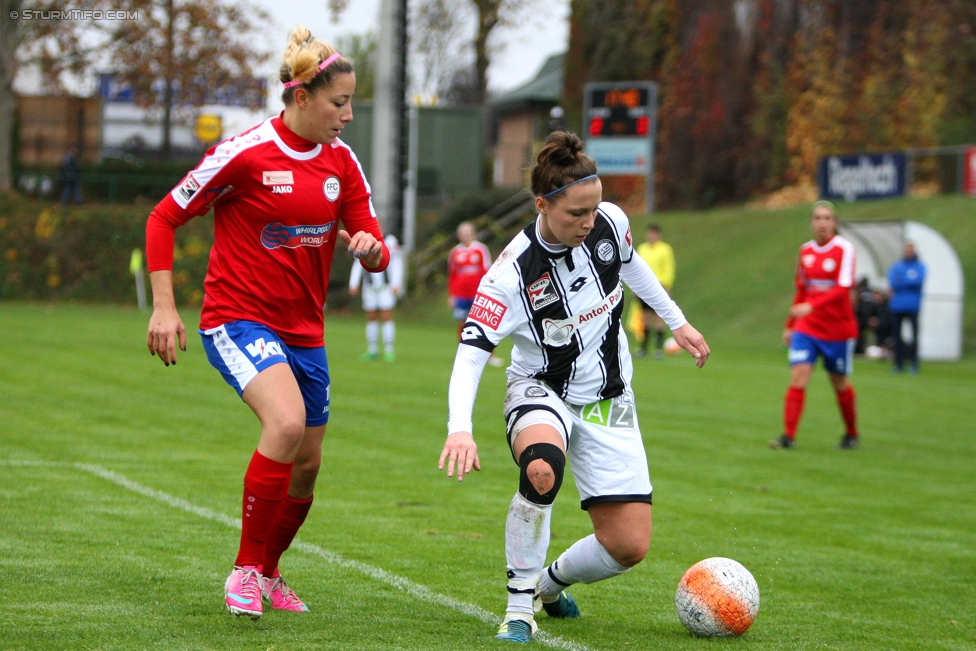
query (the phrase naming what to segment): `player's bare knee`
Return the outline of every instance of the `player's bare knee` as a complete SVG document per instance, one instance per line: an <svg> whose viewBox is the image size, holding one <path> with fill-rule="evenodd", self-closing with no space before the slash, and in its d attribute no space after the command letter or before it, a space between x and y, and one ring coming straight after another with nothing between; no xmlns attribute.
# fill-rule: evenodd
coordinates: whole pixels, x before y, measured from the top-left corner
<svg viewBox="0 0 976 651"><path fill-rule="evenodd" d="M276 438L288 447L297 447L301 442L305 433L305 414L303 409L301 412L288 413L279 415L268 428L271 430Z"/></svg>
<svg viewBox="0 0 976 651"><path fill-rule="evenodd" d="M558 447L549 443L535 443L526 447L521 454L519 462L521 472L519 491L522 496L529 501L541 505L548 505L552 504L561 485L565 466L565 453Z"/></svg>
<svg viewBox="0 0 976 651"><path fill-rule="evenodd" d="M526 474L529 480L537 492L543 495L547 494L553 487L555 483L555 473L551 466L544 459L538 458L529 463L526 469Z"/></svg>

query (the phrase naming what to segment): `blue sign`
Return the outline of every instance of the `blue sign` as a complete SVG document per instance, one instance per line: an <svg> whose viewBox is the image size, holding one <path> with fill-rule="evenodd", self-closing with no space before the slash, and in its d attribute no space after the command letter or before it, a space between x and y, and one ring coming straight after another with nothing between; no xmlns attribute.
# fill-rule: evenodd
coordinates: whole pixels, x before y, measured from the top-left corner
<svg viewBox="0 0 976 651"><path fill-rule="evenodd" d="M263 106L266 89L266 80L258 78L244 78L230 79L211 85L205 78L196 79L196 86L191 93L183 93L178 82L174 82L174 104L179 105L219 105L249 107ZM100 97L108 102L137 103L136 89L121 77L108 73L104 73L99 76ZM161 103L166 84L161 80L156 80L151 86L149 99L153 103Z"/></svg>
<svg viewBox="0 0 976 651"><path fill-rule="evenodd" d="M833 156L821 158L819 167L820 198L849 201L900 196L906 194L906 154L899 152L879 154L867 154L848 156Z"/></svg>
<svg viewBox="0 0 976 651"><path fill-rule="evenodd" d="M596 162L599 174L604 175L639 175L648 174L650 170L652 150L651 142L648 138L638 137L617 137L613 138L594 138L587 141L586 154Z"/></svg>

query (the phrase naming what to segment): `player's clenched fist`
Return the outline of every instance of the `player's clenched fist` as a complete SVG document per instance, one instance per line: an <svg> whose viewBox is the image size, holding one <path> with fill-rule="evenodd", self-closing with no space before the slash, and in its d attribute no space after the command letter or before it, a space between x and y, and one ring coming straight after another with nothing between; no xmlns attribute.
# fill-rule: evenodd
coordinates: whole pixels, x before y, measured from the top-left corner
<svg viewBox="0 0 976 651"><path fill-rule="evenodd" d="M338 234L345 244L349 253L353 255L354 257L363 261L365 267L370 268L374 268L378 266L382 259L383 244L369 232L361 231L351 235L346 230L339 230Z"/></svg>
<svg viewBox="0 0 976 651"><path fill-rule="evenodd" d="M457 481L462 481L465 474L470 473L472 469L480 471L480 461L477 454L477 446L469 432L457 432L448 436L440 456L438 468L442 470L447 462L447 477L453 476L455 465L457 466Z"/></svg>

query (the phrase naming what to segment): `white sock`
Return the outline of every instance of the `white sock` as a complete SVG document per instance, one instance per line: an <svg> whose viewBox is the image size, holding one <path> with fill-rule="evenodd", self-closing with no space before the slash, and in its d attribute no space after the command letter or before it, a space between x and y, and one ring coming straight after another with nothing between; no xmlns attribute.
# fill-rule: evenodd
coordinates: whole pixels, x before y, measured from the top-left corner
<svg viewBox="0 0 976 651"><path fill-rule="evenodd" d="M630 568L620 565L598 541L595 535L591 534L575 543L544 571L539 582L540 591L543 601L548 601L557 596L567 586L576 583L588 584L628 572Z"/></svg>
<svg viewBox="0 0 976 651"><path fill-rule="evenodd" d="M367 321L366 328L367 351L371 354L374 354L378 352L379 329L380 331L379 322L375 321Z"/></svg>
<svg viewBox="0 0 976 651"><path fill-rule="evenodd" d="M550 539L550 519L552 506L534 504L517 492L511 503L506 522L506 554L509 595L507 613L522 613L532 617L533 613L532 603L537 580L543 569Z"/></svg>
<svg viewBox="0 0 976 651"><path fill-rule="evenodd" d="M382 327L382 333L385 352L390 353L394 352L395 332L395 324L392 320L383 322Z"/></svg>

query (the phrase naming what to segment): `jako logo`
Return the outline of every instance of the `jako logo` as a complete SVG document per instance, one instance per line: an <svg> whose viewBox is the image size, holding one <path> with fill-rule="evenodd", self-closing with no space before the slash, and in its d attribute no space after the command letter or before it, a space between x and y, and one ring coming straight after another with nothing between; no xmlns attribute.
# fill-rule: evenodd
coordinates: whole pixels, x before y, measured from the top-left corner
<svg viewBox="0 0 976 651"><path fill-rule="evenodd" d="M264 338L259 338L254 343L246 345L247 352L253 357L259 357L263 360L273 356L285 356L279 343L274 341L265 343Z"/></svg>
<svg viewBox="0 0 976 651"><path fill-rule="evenodd" d="M278 194L289 194L293 192L292 186L288 185L277 185L273 187L272 192Z"/></svg>

